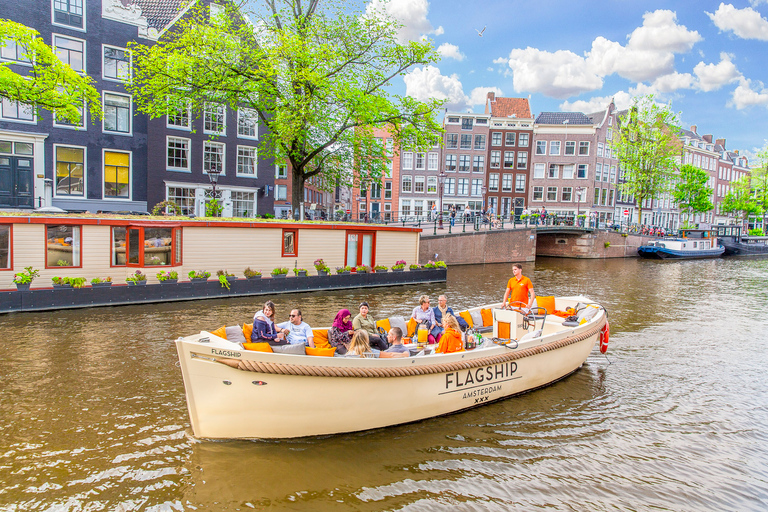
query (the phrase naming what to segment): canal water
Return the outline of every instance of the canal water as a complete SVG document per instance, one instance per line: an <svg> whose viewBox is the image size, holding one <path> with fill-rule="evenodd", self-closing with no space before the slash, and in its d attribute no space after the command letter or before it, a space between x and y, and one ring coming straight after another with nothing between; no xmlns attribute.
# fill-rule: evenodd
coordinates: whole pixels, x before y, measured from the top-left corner
<svg viewBox="0 0 768 512"><path fill-rule="evenodd" d="M360 433L285 441L195 441L190 437L183 385L172 340L182 335L248 321L262 299L253 298L4 315L0 325L0 510L68 511L293 510L569 510L755 511L768 509L768 349L768 261L726 259L678 262L541 259L524 267L540 294L585 294L607 306L612 333L607 358L595 350L580 371L547 388L470 411L411 424ZM447 294L454 308L501 300L512 265L451 267L445 284L275 296L279 316L287 319L288 309L300 303L310 325L329 325L336 310L368 300L374 318L409 312L421 294ZM376 400L376 396L357 397L351 388L348 399Z"/></svg>

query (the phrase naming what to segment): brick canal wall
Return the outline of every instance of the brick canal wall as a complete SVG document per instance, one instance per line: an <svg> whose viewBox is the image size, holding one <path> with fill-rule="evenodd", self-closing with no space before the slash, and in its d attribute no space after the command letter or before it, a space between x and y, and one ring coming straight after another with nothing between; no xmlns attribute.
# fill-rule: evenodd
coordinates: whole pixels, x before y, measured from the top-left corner
<svg viewBox="0 0 768 512"><path fill-rule="evenodd" d="M501 263L523 261L534 261L536 257L536 233L534 229L528 228L519 229L486 231L476 231L465 233L429 235L422 234L419 247L419 263L425 263L430 260L439 259L450 265L492 263Z"/></svg>
<svg viewBox="0 0 768 512"><path fill-rule="evenodd" d="M623 236L619 233L610 231L595 231L591 233L540 233L537 238L536 255L541 256L593 259L614 258L637 257L637 247L643 244L646 237L635 235Z"/></svg>

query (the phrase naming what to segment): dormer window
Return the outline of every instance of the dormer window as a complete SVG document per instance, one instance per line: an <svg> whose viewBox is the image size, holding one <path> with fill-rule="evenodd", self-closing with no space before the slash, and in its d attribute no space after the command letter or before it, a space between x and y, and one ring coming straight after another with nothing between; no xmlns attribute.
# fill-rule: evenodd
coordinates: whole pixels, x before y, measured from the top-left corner
<svg viewBox="0 0 768 512"><path fill-rule="evenodd" d="M53 0L53 22L57 24L65 25L82 29L84 27L83 18L84 8L83 4L84 0Z"/></svg>

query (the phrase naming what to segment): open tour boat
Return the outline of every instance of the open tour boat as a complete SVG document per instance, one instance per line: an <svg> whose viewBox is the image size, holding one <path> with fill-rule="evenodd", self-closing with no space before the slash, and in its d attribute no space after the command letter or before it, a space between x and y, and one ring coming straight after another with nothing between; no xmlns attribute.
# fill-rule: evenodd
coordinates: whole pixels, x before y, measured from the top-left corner
<svg viewBox="0 0 768 512"><path fill-rule="evenodd" d="M603 353L608 347L608 325L606 311L599 305L580 297L556 297L554 310L566 311L569 307L577 310L577 318L566 321L539 308L540 315L525 315L517 311L501 309L501 303L470 309L469 313L492 312L492 327L476 348L457 353L420 355L398 358L324 357L244 350L240 345L206 331L176 340L193 434L200 438L289 438L359 431L406 423L456 412L526 392L552 383L580 369L597 342Z"/></svg>

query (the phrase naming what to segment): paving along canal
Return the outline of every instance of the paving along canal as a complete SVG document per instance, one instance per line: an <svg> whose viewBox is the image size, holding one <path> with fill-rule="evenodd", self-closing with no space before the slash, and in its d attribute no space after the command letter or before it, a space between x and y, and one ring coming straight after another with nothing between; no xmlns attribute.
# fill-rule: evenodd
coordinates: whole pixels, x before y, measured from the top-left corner
<svg viewBox="0 0 768 512"><path fill-rule="evenodd" d="M465 412L408 425L352 434L284 441L199 442L191 439L182 381L172 340L181 335L248 321L264 297L3 315L0 319L0 432L0 510L436 510L450 507L454 510L768 510L768 382L765 371L768 361L768 260L727 259L673 262L630 260L570 260L542 258L524 266L538 293L564 295L580 292L606 305L611 323L611 340L607 359L595 349L581 370L548 388ZM420 295L446 293L453 307L501 301L512 264L450 267L446 284L275 296L278 318L287 320L288 310L299 303L310 326L328 325L341 306L354 310L362 298L369 301L374 318L410 312ZM351 390L338 400L377 400Z"/></svg>

